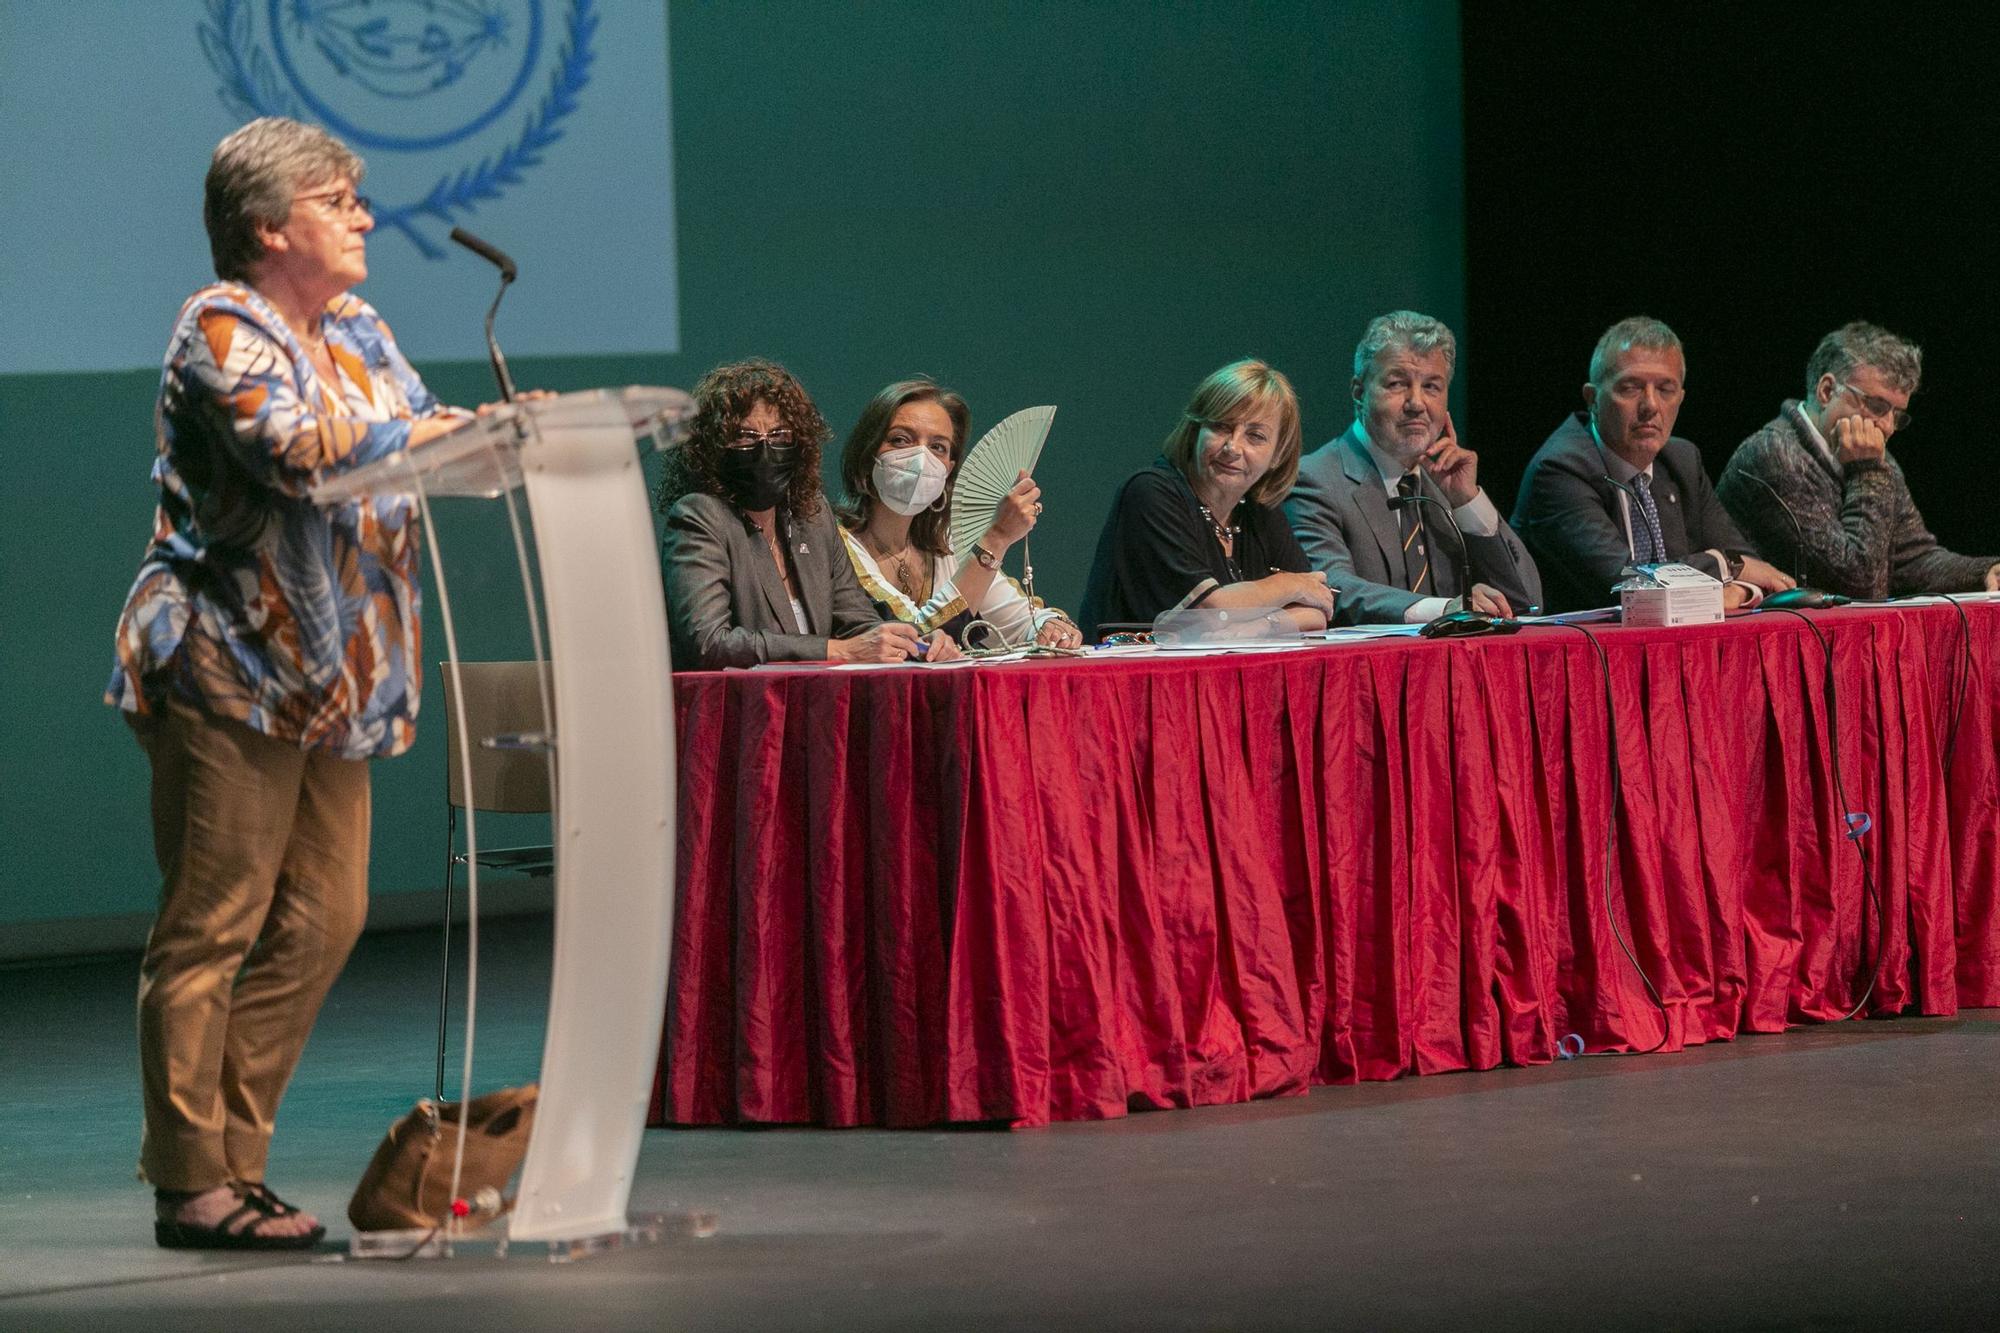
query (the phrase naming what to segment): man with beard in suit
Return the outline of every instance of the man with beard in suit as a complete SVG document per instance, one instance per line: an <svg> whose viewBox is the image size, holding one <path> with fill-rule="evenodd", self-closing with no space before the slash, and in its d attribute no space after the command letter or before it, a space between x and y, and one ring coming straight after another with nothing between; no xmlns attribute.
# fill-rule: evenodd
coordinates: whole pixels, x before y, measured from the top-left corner
<svg viewBox="0 0 2000 1333"><path fill-rule="evenodd" d="M1443 323L1415 312L1397 311L1372 319L1355 351L1352 387L1356 419L1345 433L1305 457L1284 508L1313 569L1324 571L1335 596L1334 623L1424 623L1458 609L1505 617L1528 611L1542 600L1536 565L1477 483L1477 456L1459 443L1446 405L1456 354L1454 334ZM1470 566L1471 587L1460 587L1460 550ZM1391 504L1422 495L1437 503Z"/></svg>

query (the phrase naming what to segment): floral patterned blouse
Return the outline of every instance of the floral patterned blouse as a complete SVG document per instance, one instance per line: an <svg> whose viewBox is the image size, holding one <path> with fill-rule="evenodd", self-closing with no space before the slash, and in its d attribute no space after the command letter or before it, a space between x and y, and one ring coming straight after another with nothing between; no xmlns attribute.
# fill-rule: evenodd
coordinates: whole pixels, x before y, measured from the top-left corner
<svg viewBox="0 0 2000 1333"><path fill-rule="evenodd" d="M155 416L157 452L151 476L160 493L153 534L117 626L115 665L105 699L124 711L145 715L169 695L298 747L355 759L399 754L412 744L420 689L420 603L417 565L421 534L413 496L383 494L325 507L313 505L307 491L320 477L371 462L406 448L414 418L451 413L423 385L372 306L349 293L330 301L321 317L338 382L328 382L282 317L261 295L244 285L222 283L198 291L183 307L169 343Z"/></svg>

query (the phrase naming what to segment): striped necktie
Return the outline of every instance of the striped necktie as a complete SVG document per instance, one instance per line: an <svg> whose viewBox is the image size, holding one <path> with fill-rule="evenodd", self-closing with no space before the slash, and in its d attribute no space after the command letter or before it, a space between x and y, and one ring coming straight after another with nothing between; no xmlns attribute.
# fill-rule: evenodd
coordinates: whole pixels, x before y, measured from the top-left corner
<svg viewBox="0 0 2000 1333"><path fill-rule="evenodd" d="M1423 592L1429 576L1429 560L1420 503L1409 503L1399 509L1404 567L1407 586L1411 592ZM1400 497L1413 500L1418 494L1418 477L1413 471L1400 478L1396 488Z"/></svg>

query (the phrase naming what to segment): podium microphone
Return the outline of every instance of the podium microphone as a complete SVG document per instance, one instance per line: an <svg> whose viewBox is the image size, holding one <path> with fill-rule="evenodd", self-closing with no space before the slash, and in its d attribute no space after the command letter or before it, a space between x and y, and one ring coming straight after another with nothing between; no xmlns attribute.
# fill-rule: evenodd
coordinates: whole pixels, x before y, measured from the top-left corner
<svg viewBox="0 0 2000 1333"><path fill-rule="evenodd" d="M494 265L500 272L500 287L485 317L485 337L502 400L511 403L515 397L515 390L502 352L494 333L495 316L508 286L517 278L518 271L514 261L502 251L488 242L460 228L454 227L450 233L451 240Z"/></svg>

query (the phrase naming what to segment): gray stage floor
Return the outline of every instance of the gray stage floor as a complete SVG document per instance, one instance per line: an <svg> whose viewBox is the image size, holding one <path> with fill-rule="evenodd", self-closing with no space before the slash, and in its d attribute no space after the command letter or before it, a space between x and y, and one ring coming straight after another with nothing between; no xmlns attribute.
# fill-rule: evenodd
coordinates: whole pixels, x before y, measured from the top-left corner
<svg viewBox="0 0 2000 1333"><path fill-rule="evenodd" d="M153 1248L148 1194L132 1180L138 1110L130 1031L132 959L1 970L0 1328L659 1328L1704 1328L2000 1328L2000 1011L1812 1030L1687 1053L1329 1089L1289 1101L1022 1132L651 1131L645 1144L634 1208L716 1210L720 1233L561 1267L522 1257L397 1265L343 1263L335 1250L303 1258L190 1257ZM287 1103L270 1179L287 1194L335 1219L382 1129L430 1084L433 945L429 936L370 936L336 990ZM479 1085L531 1078L539 1053L546 920L488 926Z"/></svg>

